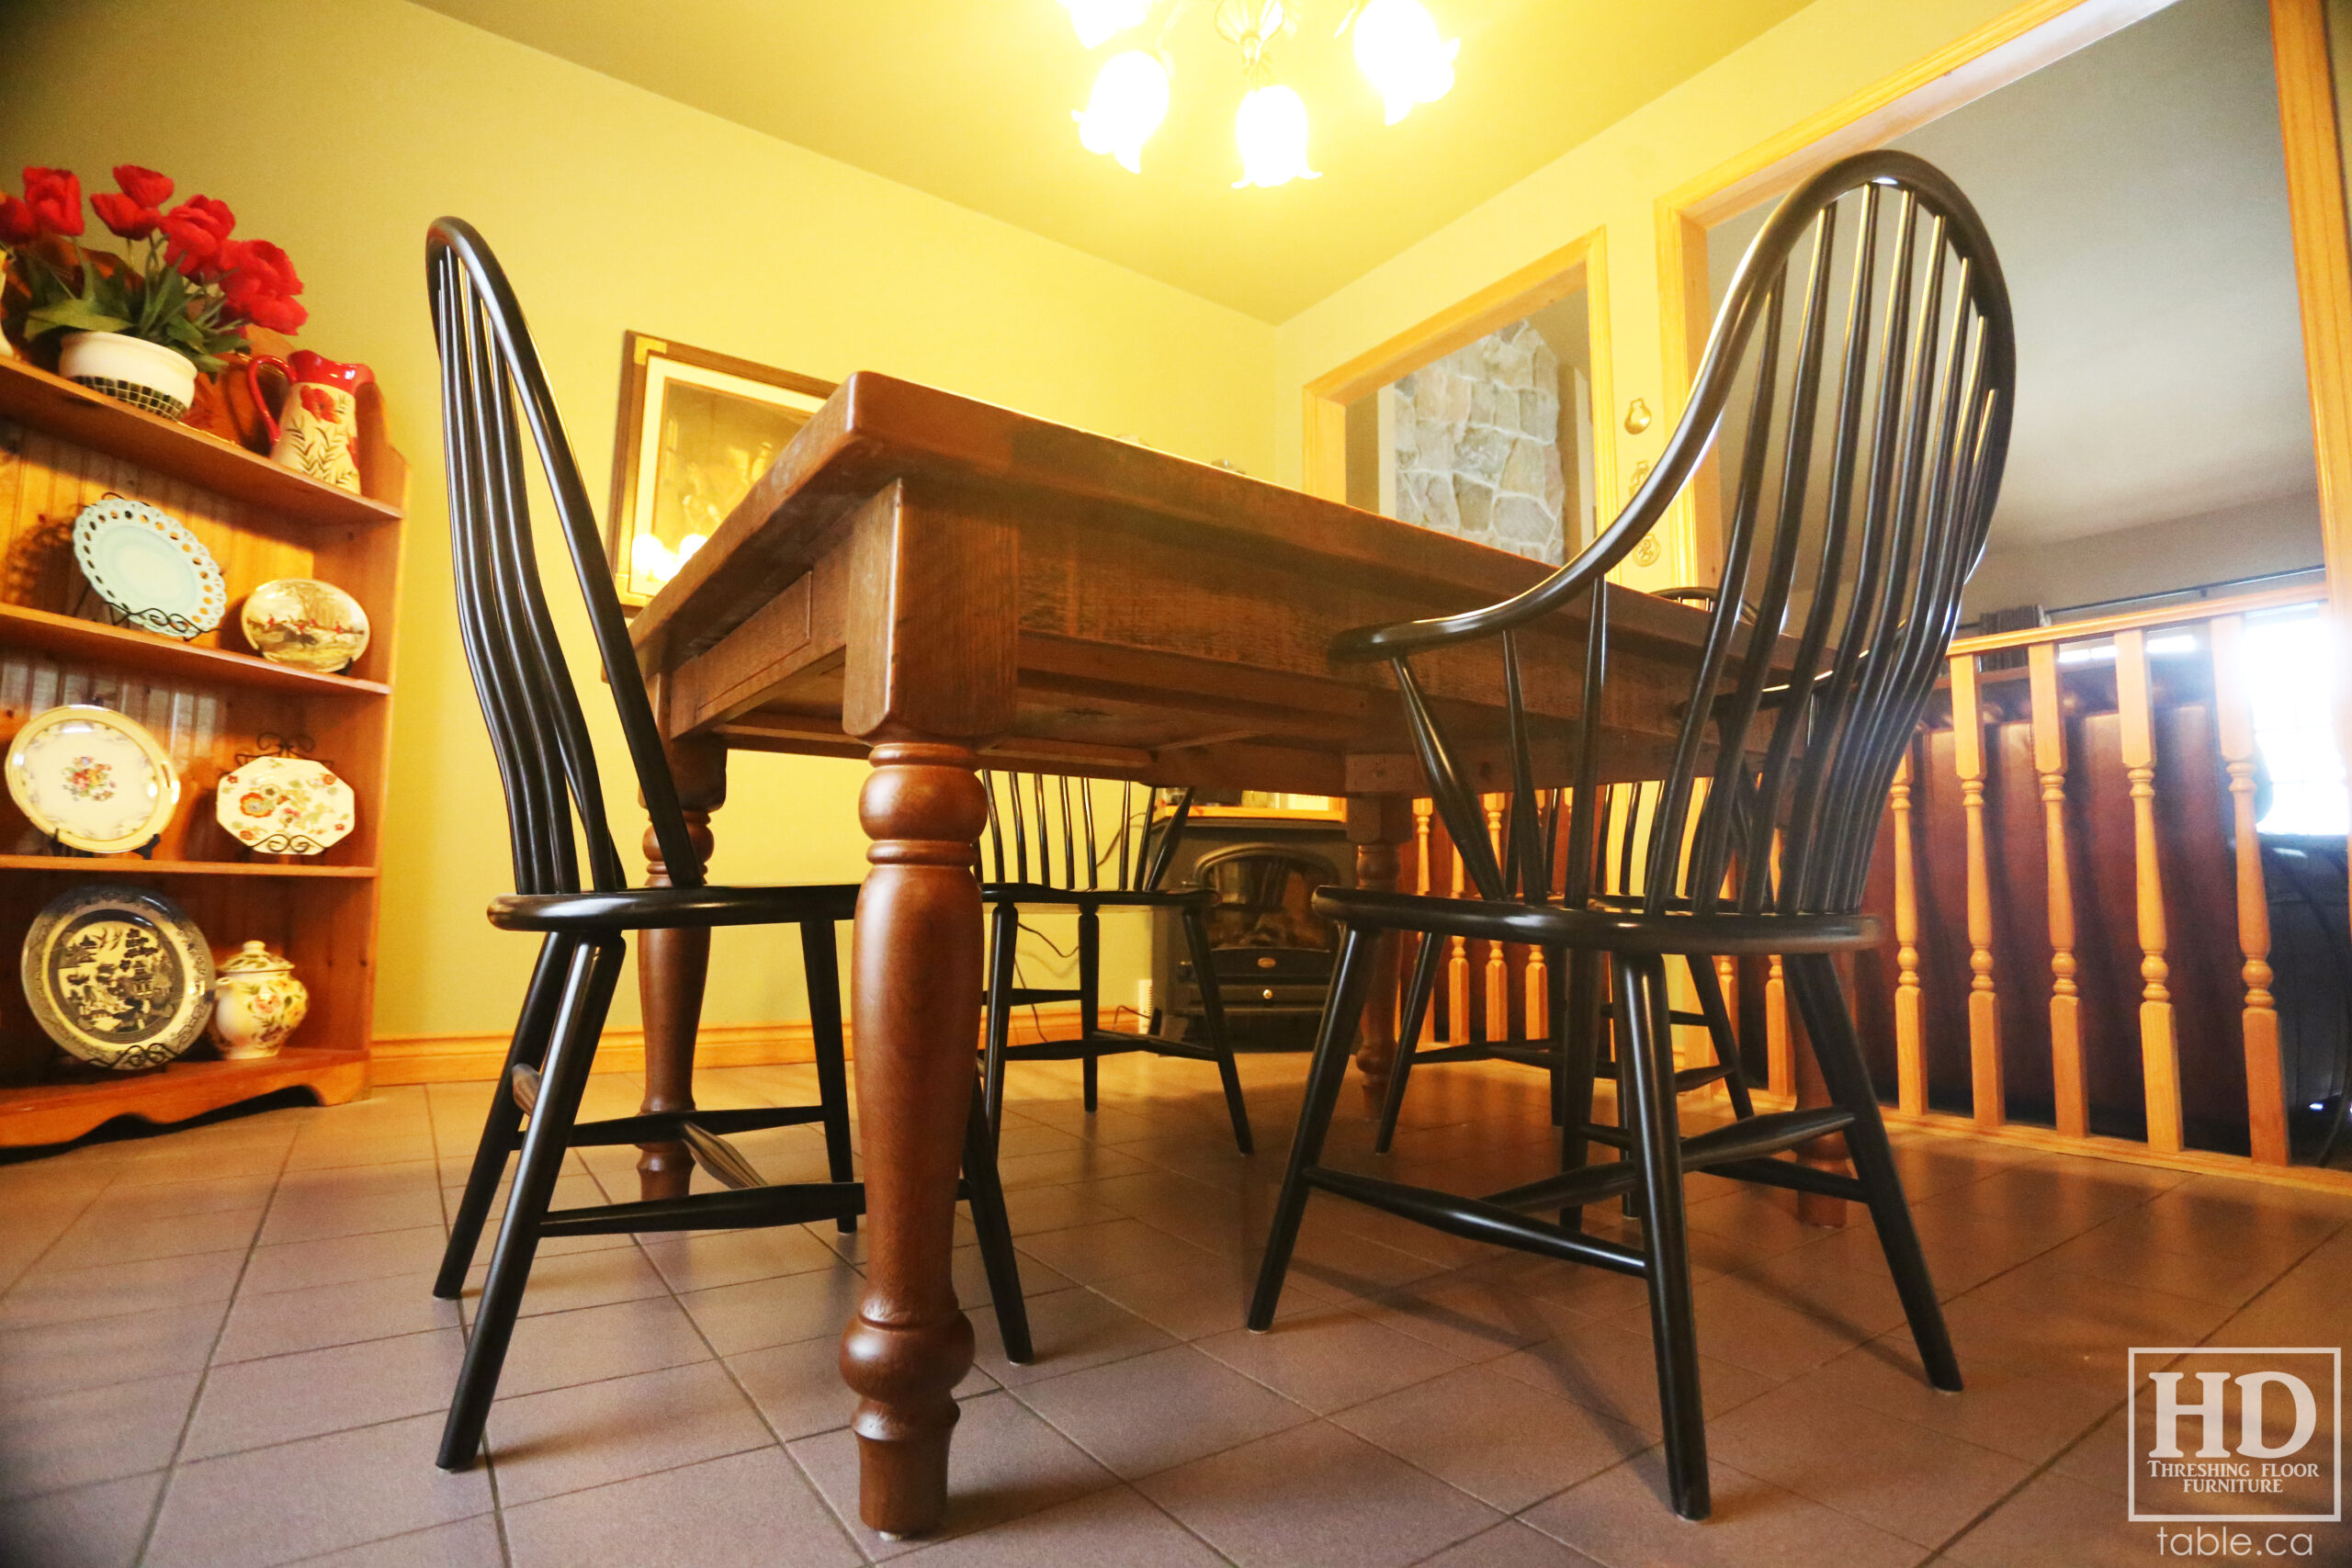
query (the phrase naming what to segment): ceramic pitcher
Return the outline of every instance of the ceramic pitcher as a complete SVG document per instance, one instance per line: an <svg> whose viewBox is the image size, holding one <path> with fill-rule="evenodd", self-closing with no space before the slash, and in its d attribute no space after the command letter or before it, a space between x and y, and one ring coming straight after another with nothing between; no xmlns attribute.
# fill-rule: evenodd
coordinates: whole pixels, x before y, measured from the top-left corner
<svg viewBox="0 0 2352 1568"><path fill-rule="evenodd" d="M317 480L356 493L362 491L357 461L356 389L372 381L372 372L366 365L334 362L305 349L282 359L273 355L258 355L246 365L248 385L272 439L272 458ZM274 415L258 382L258 372L264 365L275 367L289 382L281 408Z"/></svg>
<svg viewBox="0 0 2352 1568"><path fill-rule="evenodd" d="M246 941L239 953L218 965L214 986L214 1007L209 1028L223 1058L242 1059L274 1056L308 1013L308 988L293 976L291 961L268 952L264 942Z"/></svg>

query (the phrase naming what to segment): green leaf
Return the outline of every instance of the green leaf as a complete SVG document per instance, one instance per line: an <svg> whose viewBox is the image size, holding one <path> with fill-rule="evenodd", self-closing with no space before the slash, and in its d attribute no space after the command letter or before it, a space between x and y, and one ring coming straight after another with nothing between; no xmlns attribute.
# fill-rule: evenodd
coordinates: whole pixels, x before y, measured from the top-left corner
<svg viewBox="0 0 2352 1568"><path fill-rule="evenodd" d="M144 284L139 319L141 335L151 337L172 319L184 317L186 312L186 282L175 270L166 270L159 276L150 276Z"/></svg>
<svg viewBox="0 0 2352 1568"><path fill-rule="evenodd" d="M29 335L37 336L51 330L102 332L118 332L130 324L128 318L104 313L81 299L69 299L55 304L28 313L28 320L31 324Z"/></svg>

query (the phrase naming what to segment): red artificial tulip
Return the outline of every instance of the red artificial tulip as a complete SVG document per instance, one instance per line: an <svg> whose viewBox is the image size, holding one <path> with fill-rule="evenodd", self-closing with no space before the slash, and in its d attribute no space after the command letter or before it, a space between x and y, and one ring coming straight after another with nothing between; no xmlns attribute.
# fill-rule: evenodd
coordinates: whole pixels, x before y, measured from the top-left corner
<svg viewBox="0 0 2352 1568"><path fill-rule="evenodd" d="M160 210L172 196L175 188L173 181L154 171L132 164L115 165L112 173L122 193L141 208Z"/></svg>
<svg viewBox="0 0 2352 1568"><path fill-rule="evenodd" d="M28 166L23 170L26 203L31 208L45 233L75 238L85 231L81 188L77 177L69 171Z"/></svg>
<svg viewBox="0 0 2352 1568"><path fill-rule="evenodd" d="M204 282L218 278L224 267L220 255L234 225L234 215L225 204L199 194L178 205L164 215L160 225L167 240L167 259L186 276Z"/></svg>
<svg viewBox="0 0 2352 1568"><path fill-rule="evenodd" d="M13 194L0 193L0 244L17 246L28 244L40 237L40 228L36 213L29 205Z"/></svg>
<svg viewBox="0 0 2352 1568"><path fill-rule="evenodd" d="M304 288L284 250L271 243L258 240L228 242L222 248L220 259L229 274L224 288L232 294L243 288L284 297L299 295Z"/></svg>
<svg viewBox="0 0 2352 1568"><path fill-rule="evenodd" d="M162 221L161 214L151 208L142 206L130 195L113 193L101 193L91 197L91 204L104 225L114 233L127 240L143 240L153 234Z"/></svg>
<svg viewBox="0 0 2352 1568"><path fill-rule="evenodd" d="M231 315L272 331L289 335L298 332L308 321L308 310L296 300L277 296L254 294L243 296L231 296L227 301L227 309Z"/></svg>
<svg viewBox="0 0 2352 1568"><path fill-rule="evenodd" d="M293 299L304 288L284 250L266 241L227 243L220 255L227 273L221 284L228 313L274 331L293 333L307 321L307 310Z"/></svg>

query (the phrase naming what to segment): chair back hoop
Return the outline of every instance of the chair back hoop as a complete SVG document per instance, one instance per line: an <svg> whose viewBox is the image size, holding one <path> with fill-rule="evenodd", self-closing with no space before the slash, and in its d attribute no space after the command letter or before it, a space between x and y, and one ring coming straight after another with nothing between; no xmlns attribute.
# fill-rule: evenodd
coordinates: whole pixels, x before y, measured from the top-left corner
<svg viewBox="0 0 2352 1568"><path fill-rule="evenodd" d="M531 434L656 840L673 886L702 886L702 863L690 838L604 550L602 536L519 304L499 262L470 224L445 216L427 230L427 283L440 362L453 567L463 645L493 747L507 804L517 893L582 891L581 845L594 888L616 891L630 885L610 830L589 728L548 607L535 547L527 494L528 473L515 413L518 402Z"/></svg>
<svg viewBox="0 0 2352 1568"><path fill-rule="evenodd" d="M989 803L989 881L1071 891L1141 892L1159 889L1170 870L1193 800L1192 788L1182 789L1173 803L1162 803L1159 790L1143 785L1138 813L1136 784L1121 782L1116 821L1098 821L1099 801L1094 780L1017 771L983 770L981 777Z"/></svg>
<svg viewBox="0 0 2352 1568"><path fill-rule="evenodd" d="M1512 599L1460 615L1351 630L1334 641L1335 660L1388 660L1430 794L1480 897L1583 902L1607 889L1637 895L1644 912L1714 911L1729 897L1741 914L1850 913L1860 905L1885 795L1942 665L1967 580L1983 553L2002 477L2015 399L2015 337L2006 285L1990 239L1970 201L1941 171L1910 154L1880 150L1838 161L1783 199L1742 258L1711 333L1690 401L1651 474L1617 517L1577 558ZM1611 592L1607 579L1693 480L1725 423L1738 427L1719 456L1724 509L1719 581L1674 596L1705 605L1708 620L1667 770L1645 795L1602 790L1600 740ZM1510 824L1498 847L1488 840L1468 760L1431 708L1411 662L1418 652L1492 637L1500 639ZM1522 682L1525 639L1573 629L1585 641L1578 719L1531 718ZM1557 808L1535 790L1534 739L1564 744L1569 807L1563 858ZM1611 839L1631 858L1633 840L1600 819L1612 810L1645 819L1640 859L1609 869L1599 861Z"/></svg>

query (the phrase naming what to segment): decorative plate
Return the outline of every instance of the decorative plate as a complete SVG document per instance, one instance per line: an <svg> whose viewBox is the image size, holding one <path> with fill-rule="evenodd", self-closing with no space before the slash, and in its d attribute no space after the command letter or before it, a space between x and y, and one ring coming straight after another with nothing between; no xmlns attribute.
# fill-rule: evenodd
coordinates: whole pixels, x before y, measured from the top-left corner
<svg viewBox="0 0 2352 1568"><path fill-rule="evenodd" d="M262 853L320 853L350 834L356 819L356 797L350 786L321 762L306 758L269 755L250 761L220 779L216 796L216 813L220 823L243 843Z"/></svg>
<svg viewBox="0 0 2352 1568"><path fill-rule="evenodd" d="M39 712L18 730L5 761L7 792L35 828L73 848L98 853L118 853L138 849L163 829L178 804L181 785L166 753L145 728L114 710L91 705L69 705Z"/></svg>
<svg viewBox="0 0 2352 1568"><path fill-rule="evenodd" d="M241 612L241 626L248 644L266 660L314 671L337 672L356 663L369 643L370 628L365 612L350 594L328 582L308 579L283 579L264 583L248 594Z"/></svg>
<svg viewBox="0 0 2352 1568"><path fill-rule="evenodd" d="M74 525L74 550L85 577L103 600L130 623L171 636L191 637L218 626L228 602L222 575L211 554L182 524L154 506L111 494L82 509Z"/></svg>
<svg viewBox="0 0 2352 1568"><path fill-rule="evenodd" d="M161 1066L183 1054L201 1034L211 1010L214 972L208 942L181 908L162 894L132 886L95 884L77 886L53 899L33 920L21 953L22 985L32 1012L43 1030L71 1055L99 1066L127 1071Z"/></svg>

